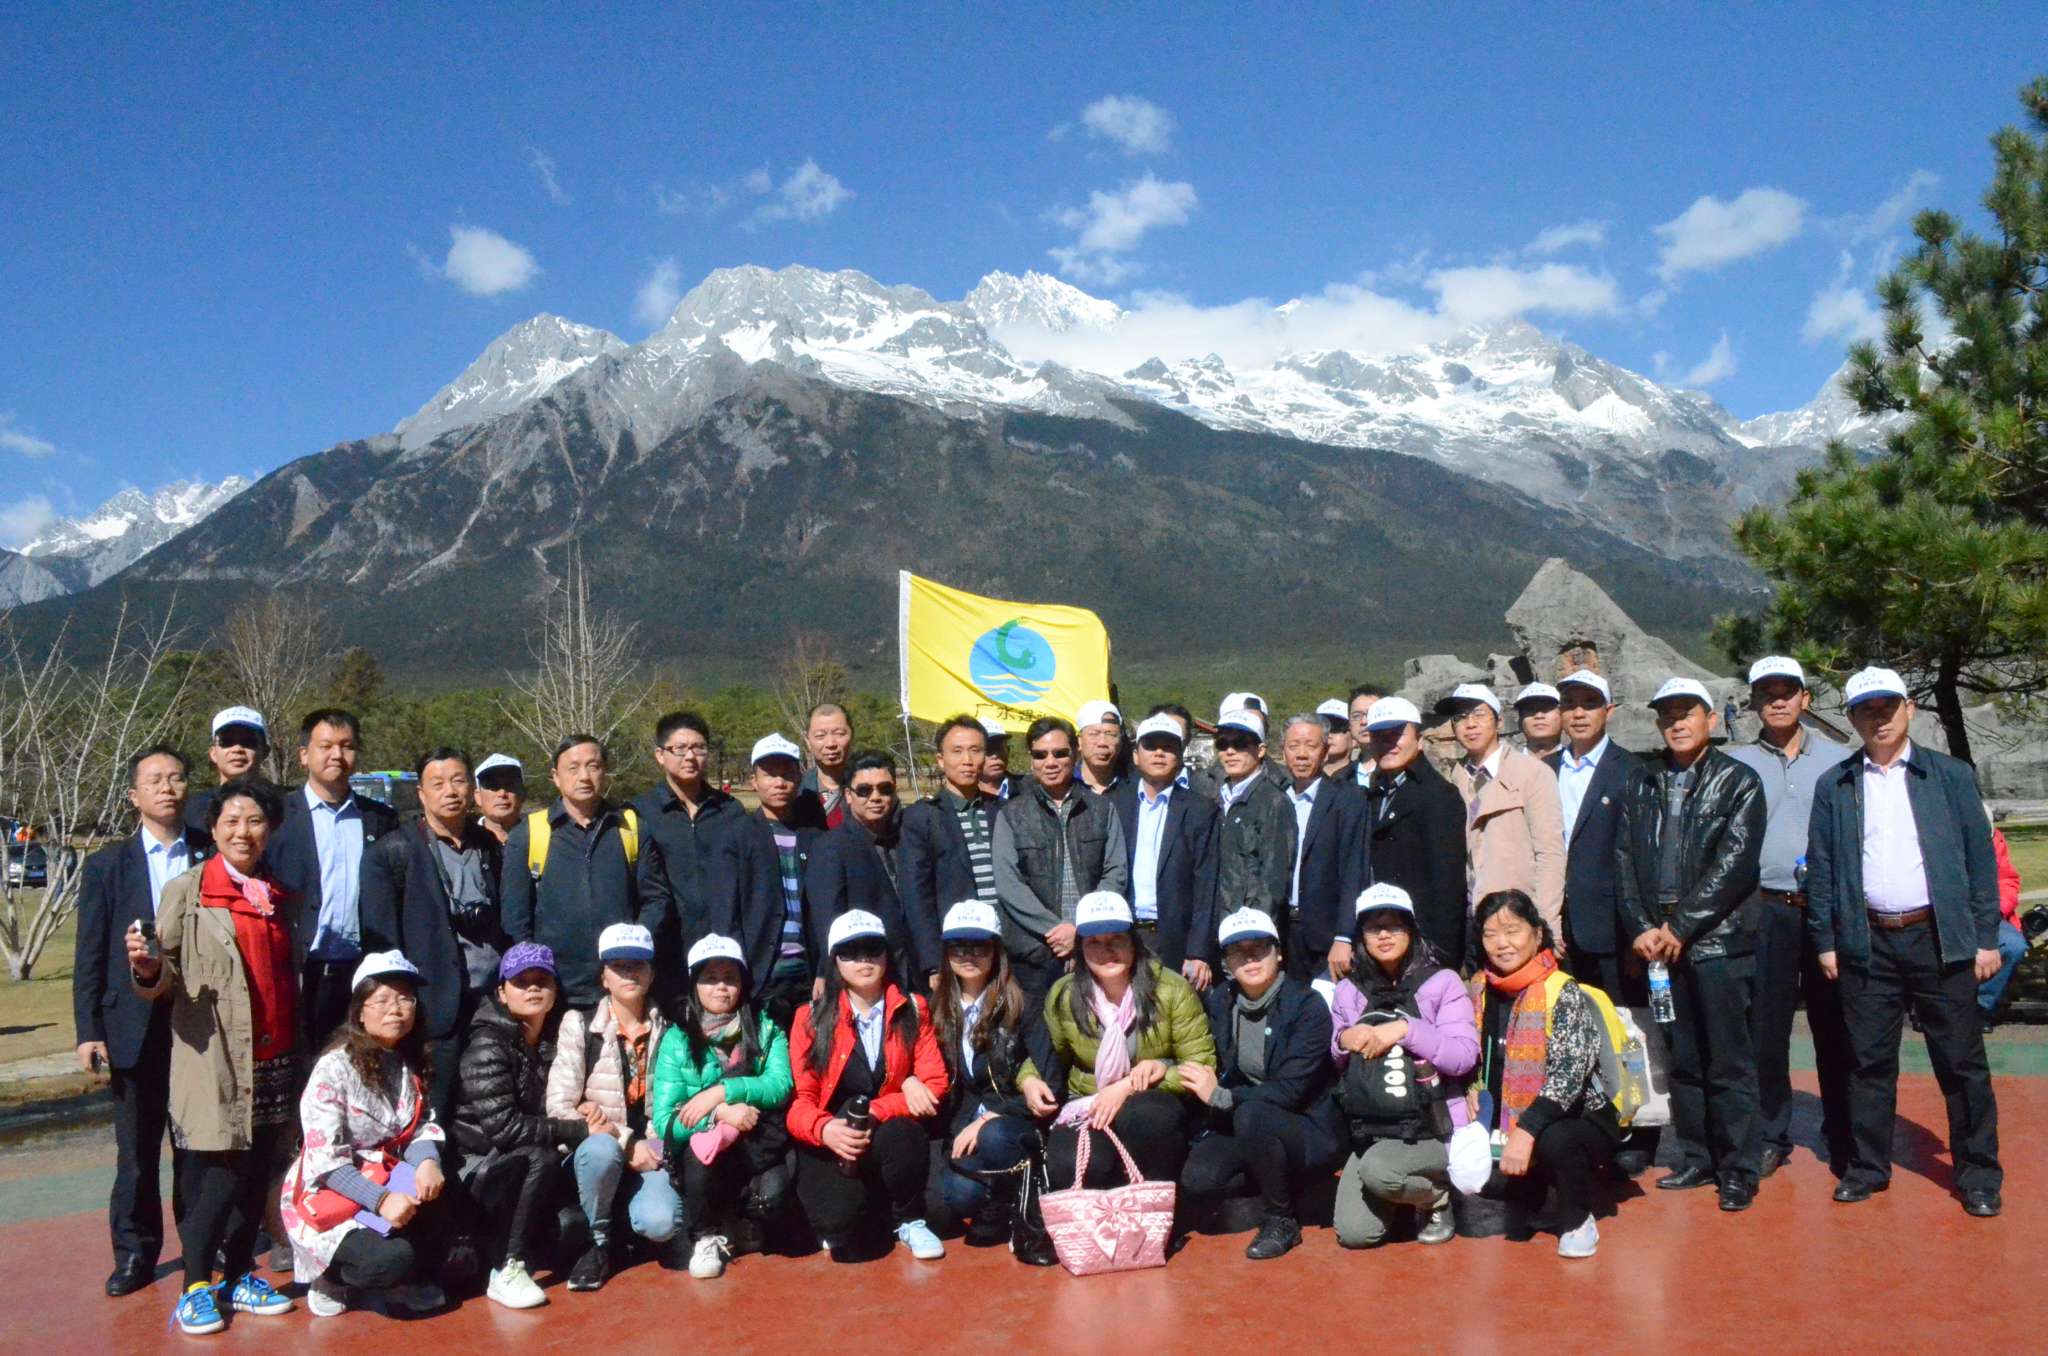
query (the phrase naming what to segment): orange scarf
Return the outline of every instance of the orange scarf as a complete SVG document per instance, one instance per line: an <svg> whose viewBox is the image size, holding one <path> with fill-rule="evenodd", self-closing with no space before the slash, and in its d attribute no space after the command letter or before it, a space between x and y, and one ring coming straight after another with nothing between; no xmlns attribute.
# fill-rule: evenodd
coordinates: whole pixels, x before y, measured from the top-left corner
<svg viewBox="0 0 2048 1356"><path fill-rule="evenodd" d="M1518 994L1532 985L1541 983L1559 967L1553 950L1546 948L1539 950L1534 956L1509 975L1497 975L1490 970L1486 970L1486 982L1492 988L1508 995Z"/></svg>

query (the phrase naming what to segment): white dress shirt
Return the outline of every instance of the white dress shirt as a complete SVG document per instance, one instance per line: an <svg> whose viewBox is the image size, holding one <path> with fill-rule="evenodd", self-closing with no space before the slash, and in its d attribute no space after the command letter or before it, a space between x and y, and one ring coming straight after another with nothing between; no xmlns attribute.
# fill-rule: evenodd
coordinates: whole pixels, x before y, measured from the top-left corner
<svg viewBox="0 0 2048 1356"><path fill-rule="evenodd" d="M1175 784L1170 784L1154 796L1148 785L1141 780L1137 789L1136 819L1131 882L1131 900L1134 918L1140 922L1157 921L1157 878L1159 862L1163 852L1163 837Z"/></svg>
<svg viewBox="0 0 2048 1356"><path fill-rule="evenodd" d="M1919 837L1908 793L1912 747L1909 741L1889 768L1879 767L1867 754L1862 755L1862 873L1866 903L1873 912L1904 913L1930 907L1930 896Z"/></svg>
<svg viewBox="0 0 2048 1356"><path fill-rule="evenodd" d="M158 840L146 827L138 831L145 850L153 912L160 910L163 888L170 880L185 873L193 864L192 855L183 832L168 844Z"/></svg>
<svg viewBox="0 0 2048 1356"><path fill-rule="evenodd" d="M878 1071L884 1068L883 1044L886 1009L884 1002L878 1001L865 1012L860 1012L856 1006L854 1013L856 1030L864 1053L870 1065Z"/></svg>
<svg viewBox="0 0 2048 1356"><path fill-rule="evenodd" d="M1319 776L1310 782L1305 792L1290 785L1287 789L1287 794L1294 811L1297 833L1297 838L1290 891L1290 911L1298 913L1301 864L1307 837L1308 825L1313 812L1316 796L1324 780Z"/></svg>
<svg viewBox="0 0 2048 1356"><path fill-rule="evenodd" d="M1609 738L1604 735L1583 759L1575 757L1568 741L1560 751L1560 761L1557 776L1566 840L1570 840L1585 795L1596 772L1600 761L1610 744Z"/></svg>
<svg viewBox="0 0 2048 1356"><path fill-rule="evenodd" d="M332 962L351 960L360 956L359 885L360 863L365 843L362 811L352 793L338 805L329 805L309 784L303 789L314 835L319 868L321 896L315 932L308 954L315 959Z"/></svg>

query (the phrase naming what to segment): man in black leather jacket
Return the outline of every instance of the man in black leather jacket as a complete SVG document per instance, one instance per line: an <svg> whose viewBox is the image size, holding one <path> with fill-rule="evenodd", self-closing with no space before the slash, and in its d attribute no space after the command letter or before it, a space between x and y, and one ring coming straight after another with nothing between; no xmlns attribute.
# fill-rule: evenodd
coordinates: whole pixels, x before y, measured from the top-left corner
<svg viewBox="0 0 2048 1356"><path fill-rule="evenodd" d="M1651 702L1666 752L1645 762L1646 774L1627 790L1617 846L1617 901L1623 930L1644 962L1668 964L1677 1018L1668 1028L1672 1052L1672 1125L1683 1159L1680 1168L1656 1183L1673 1191L1718 1183L1721 1209L1743 1211L1753 1200L1760 1167L1761 1143L1754 1042L1750 1026L1755 925L1752 908L1758 887L1767 812L1762 785L1754 771L1709 746L1715 707L1703 684L1672 678Z"/></svg>

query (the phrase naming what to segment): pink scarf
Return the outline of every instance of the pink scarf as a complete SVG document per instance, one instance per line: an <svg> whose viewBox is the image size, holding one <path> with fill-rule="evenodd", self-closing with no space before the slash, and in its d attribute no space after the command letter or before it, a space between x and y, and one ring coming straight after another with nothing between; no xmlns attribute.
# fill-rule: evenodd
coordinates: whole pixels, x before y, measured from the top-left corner
<svg viewBox="0 0 2048 1356"><path fill-rule="evenodd" d="M711 1128L693 1134L689 1141L689 1149L704 1165L709 1166L721 1152L739 1139L741 1133L727 1122L715 1120ZM727 1073L734 1072L742 1056L743 1044L735 1039L731 1049L721 1056Z"/></svg>
<svg viewBox="0 0 2048 1356"><path fill-rule="evenodd" d="M1092 989L1090 1007L1101 1028L1094 1070L1098 1090L1124 1078L1131 1072L1132 1062L1125 1036L1134 1027L1137 1017L1134 986L1127 986L1118 1002L1110 1004L1098 986ZM1067 1102L1056 1118L1055 1124L1063 1127L1084 1122L1092 1109L1095 1098L1093 1094Z"/></svg>

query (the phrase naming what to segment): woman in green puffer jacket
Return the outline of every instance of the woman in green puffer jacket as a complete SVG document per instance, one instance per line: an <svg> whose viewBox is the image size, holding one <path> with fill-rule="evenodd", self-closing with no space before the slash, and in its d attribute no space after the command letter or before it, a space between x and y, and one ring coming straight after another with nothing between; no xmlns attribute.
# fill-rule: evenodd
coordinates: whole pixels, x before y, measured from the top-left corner
<svg viewBox="0 0 2048 1356"><path fill-rule="evenodd" d="M651 1094L650 1130L662 1136L693 1244L689 1270L698 1280L719 1277L732 1253L731 1222L738 1202L741 1216L755 1226L777 1213L789 1186L787 1130L780 1112L790 1098L793 1082L785 1033L765 1014L754 1011L743 954L736 940L715 934L702 939L688 952L689 980L679 1021L665 1035L657 1057Z"/></svg>

